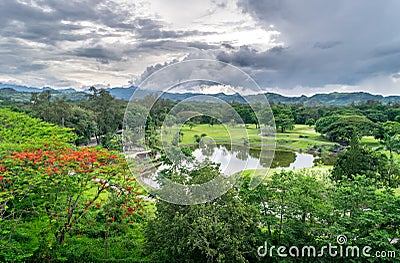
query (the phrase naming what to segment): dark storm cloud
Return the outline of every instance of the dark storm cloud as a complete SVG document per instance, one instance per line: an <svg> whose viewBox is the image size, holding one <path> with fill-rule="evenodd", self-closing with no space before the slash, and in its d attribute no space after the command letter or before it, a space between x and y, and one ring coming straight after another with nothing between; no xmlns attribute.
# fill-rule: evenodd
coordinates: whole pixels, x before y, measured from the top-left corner
<svg viewBox="0 0 400 263"><path fill-rule="evenodd" d="M177 52L214 49L218 47L206 43L194 41L185 41L184 37L209 34L195 30L175 30L166 29L164 23L155 19L146 18L146 14L140 17L135 16L135 1L117 2L106 0L71 0L67 1L53 0L34 0L30 1L0 0L0 58L2 62L0 66L0 74L20 77L27 72L41 71L40 76L46 76L50 83L43 83L43 85L64 85L71 82L49 76L46 71L53 62L57 63L66 59L79 63L82 59L91 60L92 65L107 65L107 68L116 72L122 68L115 63L125 62L129 58L145 55L163 55L169 52Z"/></svg>
<svg viewBox="0 0 400 263"><path fill-rule="evenodd" d="M146 69L139 80L144 79L157 69L175 62L174 58L184 59L213 58L239 66L252 76L264 87L277 86L288 89L298 85L318 87L330 84L356 84L375 76L391 76L397 79L400 71L400 42L398 26L400 22L400 0L388 0L384 2L359 0L338 0L334 1L320 0L238 0L237 6L243 12L251 15L258 24L254 27L252 19L248 25L238 21L230 21L231 34L236 26L248 26L249 31L261 27L268 31L272 29L281 32L274 43L284 43L266 51L262 51L250 45L238 47L238 43L251 43L252 40L242 42L238 40L225 41L222 33L204 32L205 28L214 31L213 25L226 26L225 21L214 24L213 19L199 20L200 28L184 27L177 29L171 29L174 22L162 20L163 16L153 15L153 9L138 14L135 8L139 5L137 1L89 0L0 0L0 74L20 75L19 79L24 78L23 72L32 72L32 79L47 79L52 82L44 85L71 83L47 75L58 73L52 66L57 67L61 61L67 60L78 77L72 76L73 80L79 82L79 78L96 73L96 68L103 68L113 72L122 71L130 63L125 63L127 59L154 63L154 58L169 62L157 64ZM218 9L228 9L232 5L225 0L211 0L213 4L208 16L218 15ZM79 67L90 67L89 73L79 75ZM220 43L216 42L218 34L222 34ZM66 69L63 76L67 76L70 70Z"/></svg>
<svg viewBox="0 0 400 263"><path fill-rule="evenodd" d="M52 49L48 49L45 53L42 53L19 40L15 38L0 38L0 57L1 61L0 66L0 73L5 74L18 74L22 73L39 71L48 68L48 65L40 58L44 54L48 55L51 50Z"/></svg>
<svg viewBox="0 0 400 263"><path fill-rule="evenodd" d="M48 44L54 44L58 41L74 41L88 39L99 39L106 36L103 34L99 34L95 32L80 34L79 30L85 29L85 26L79 25L76 22L90 22L113 29L117 32L124 33L134 32L138 38L151 40L164 39L174 39L188 36L201 34L198 30L186 31L179 31L165 30L160 22L145 18L134 18L130 12L114 2L102 0L76 0L72 1L44 0L37 1L38 6L24 4L14 0L3 0L0 4L0 34L5 37L15 37ZM66 25L65 21L71 23Z"/></svg>
<svg viewBox="0 0 400 263"><path fill-rule="evenodd" d="M122 55L117 53L113 50L100 46L95 46L97 47L83 48L79 48L69 54L71 54L79 57L94 58L98 59L102 61L106 61L113 60L118 61L122 59Z"/></svg>
<svg viewBox="0 0 400 263"><path fill-rule="evenodd" d="M49 0L36 2L39 6L25 4L12 0L5 0L0 3L0 26L1 24L0 34L5 37L15 37L28 40L50 44L54 44L55 41L67 40L71 41L83 39L84 36L74 34L74 32L83 28L82 26L65 24L61 21L68 21L72 22L95 19L96 13L95 7L98 1L53 1ZM50 8L51 11L46 11L42 8ZM71 9L74 3L76 10ZM65 7L67 2L69 3L69 8Z"/></svg>
<svg viewBox="0 0 400 263"><path fill-rule="evenodd" d="M0 69L2 73L11 74L19 73L22 72L26 73L31 72L42 70L46 68L47 68L47 66L43 64L36 63L30 64L26 61L23 62L28 64L24 64L22 63L17 66L19 67L11 67L8 65L0 65Z"/></svg>
<svg viewBox="0 0 400 263"><path fill-rule="evenodd" d="M215 55L219 52L220 48L219 46L205 43L201 42L189 42L167 41L147 41L136 47L142 51L149 50L154 52L161 49L163 50L178 51L192 49L182 60L201 59L215 59ZM162 63L158 63L154 65L148 66L140 76L133 84L138 85L148 77L155 72L167 66L178 62L178 59L174 59L171 61Z"/></svg>
<svg viewBox="0 0 400 263"><path fill-rule="evenodd" d="M289 88L295 85L312 86L322 86L330 84L346 84L351 85L359 83L367 78L380 75L391 75L400 71L400 53L399 30L397 26L400 22L400 17L397 12L400 8L400 1L390 0L382 2L357 0L351 1L340 0L334 1L311 0L307 1L287 0L271 0L267 1L251 0L238 0L238 6L246 13L252 15L264 28L270 28L272 24L281 34L280 38L285 44L285 48L278 53L274 52L259 52L243 47L236 51L228 53L224 52L218 55L219 59L245 67L259 77L258 81L265 84L274 84L282 87Z"/></svg>

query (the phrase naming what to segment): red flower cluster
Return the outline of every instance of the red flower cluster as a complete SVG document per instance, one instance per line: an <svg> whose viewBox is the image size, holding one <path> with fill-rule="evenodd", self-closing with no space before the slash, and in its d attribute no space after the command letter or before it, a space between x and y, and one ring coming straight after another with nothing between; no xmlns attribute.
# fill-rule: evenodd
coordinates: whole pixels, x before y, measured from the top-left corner
<svg viewBox="0 0 400 263"><path fill-rule="evenodd" d="M43 171L43 173L48 175L59 174L66 174L73 175L77 173L88 173L93 172L95 168L101 167L105 165L116 164L120 162L117 155L114 155L105 149L99 150L93 148L85 147L86 148L70 149L44 150L41 149L34 151L15 152L6 158L7 159L13 161L7 163L0 161L0 173L4 173L9 168L19 166L38 171Z"/></svg>
<svg viewBox="0 0 400 263"><path fill-rule="evenodd" d="M87 148L81 148L77 150L72 149L68 149L56 151L46 151L40 150L32 152L15 152L11 158L15 160L21 160L37 162L41 162L45 160L48 164L53 164L57 162L70 163L79 163L92 164L96 162L103 163L104 161L119 158L115 155L111 155L108 151L104 150L94 150L96 149L85 147Z"/></svg>

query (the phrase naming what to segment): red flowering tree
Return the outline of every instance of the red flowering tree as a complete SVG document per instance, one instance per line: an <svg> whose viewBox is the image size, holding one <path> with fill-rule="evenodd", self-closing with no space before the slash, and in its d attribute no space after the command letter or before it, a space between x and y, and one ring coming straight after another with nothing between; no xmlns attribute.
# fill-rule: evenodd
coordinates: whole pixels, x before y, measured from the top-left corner
<svg viewBox="0 0 400 263"><path fill-rule="evenodd" d="M76 138L69 129L64 129L30 117L22 113L6 109L0 109L0 261L23 261L33 257L38 261L38 257L47 258L52 261L63 260L60 248L65 247L68 238L78 238L89 231L95 232L106 227L109 231L122 232L143 213L142 201L138 196L138 184L129 172L124 159L105 149L93 148L78 148L71 144ZM13 233L25 222L32 228L31 234L37 235L33 242L33 248L20 245L25 241L14 237ZM39 246L35 242L39 241Z"/></svg>
<svg viewBox="0 0 400 263"><path fill-rule="evenodd" d="M42 150L23 152L17 152L0 161L0 186L2 190L0 196L2 218L5 219L20 213L33 214L45 214L49 223L42 235L46 236L49 232L53 234L58 244L63 244L66 236L86 213L89 209L101 209L103 203L109 201L111 192L114 200L118 200L119 209L123 211L123 218L127 220L141 208L140 201L137 197L138 191L136 181L129 177L126 171L126 165L122 159L104 149L98 150L90 148L81 148L76 150L72 149L65 149L49 151ZM116 220L114 215L110 220Z"/></svg>

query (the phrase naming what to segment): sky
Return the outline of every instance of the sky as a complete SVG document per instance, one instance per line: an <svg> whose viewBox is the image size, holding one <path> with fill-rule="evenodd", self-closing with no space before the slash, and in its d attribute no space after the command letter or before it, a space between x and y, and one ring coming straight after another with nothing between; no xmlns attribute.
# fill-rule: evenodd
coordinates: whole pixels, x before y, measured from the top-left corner
<svg viewBox="0 0 400 263"><path fill-rule="evenodd" d="M367 0L189 0L0 0L0 82L27 86L81 89L93 85L101 87L126 87L138 84L153 72L171 64L190 59L215 59L236 66L251 76L263 90L291 96L320 93L361 91L386 95L400 95L400 15L400 0L375 1Z"/></svg>

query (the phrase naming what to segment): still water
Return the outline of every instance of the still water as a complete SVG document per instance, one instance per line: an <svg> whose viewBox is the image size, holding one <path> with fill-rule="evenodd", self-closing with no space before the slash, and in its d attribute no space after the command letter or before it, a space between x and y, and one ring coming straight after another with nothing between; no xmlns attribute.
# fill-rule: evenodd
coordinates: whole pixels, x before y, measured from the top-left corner
<svg viewBox="0 0 400 263"><path fill-rule="evenodd" d="M208 158L210 160L221 165L220 169L224 171L228 174L232 174L241 171L245 167L247 169L268 168L270 163L272 168L283 168L296 169L313 167L317 163L329 164L329 161L322 157L306 153L301 153L288 150L280 149L275 150L275 154L271 163L271 160L267 158L266 159L260 158L260 150L249 149L245 147L225 145L217 145L217 146L194 149L193 154L198 161L202 162Z"/></svg>

